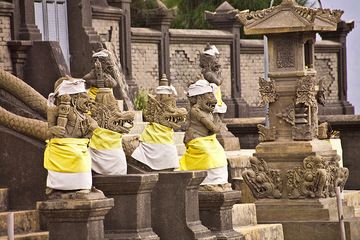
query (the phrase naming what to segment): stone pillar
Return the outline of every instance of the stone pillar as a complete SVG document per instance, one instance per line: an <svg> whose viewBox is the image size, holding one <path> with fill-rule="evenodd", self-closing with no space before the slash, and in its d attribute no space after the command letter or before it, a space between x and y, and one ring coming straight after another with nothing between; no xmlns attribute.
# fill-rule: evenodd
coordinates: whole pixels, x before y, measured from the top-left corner
<svg viewBox="0 0 360 240"><path fill-rule="evenodd" d="M46 218L48 231L49 231L49 239L56 240L93 240L104 239L103 219L106 214L114 205L114 200L107 198L100 199L88 200L89 199L77 200L72 199L50 200L41 202L37 202L37 208L41 214Z"/></svg>
<svg viewBox="0 0 360 240"><path fill-rule="evenodd" d="M20 24L18 32L18 39L23 40L41 40L41 34L35 23L34 1L35 0L20 0L17 2L18 6L20 13L19 18L20 16Z"/></svg>
<svg viewBox="0 0 360 240"><path fill-rule="evenodd" d="M71 75L74 77L82 77L90 71L91 67L92 55L92 51L100 49L100 38L92 26L92 18L91 5L90 1L86 0L72 0L67 2L68 23L69 39L69 49L71 57L70 62Z"/></svg>
<svg viewBox="0 0 360 240"><path fill-rule="evenodd" d="M248 106L245 101L241 97L241 88L240 65L240 29L242 25L236 20L236 16L238 11L227 2L225 1L213 12L205 12L205 17L208 22L216 29L228 31L233 34L233 41L231 47L231 98L226 102L228 106L226 116L237 117L248 117Z"/></svg>
<svg viewBox="0 0 360 240"><path fill-rule="evenodd" d="M172 9L165 9L159 6L159 8L150 10L147 14L146 23L147 26L161 31L161 36L159 50L159 81L164 73L169 77L170 75L170 41L169 30L171 22L175 16L175 11Z"/></svg>
<svg viewBox="0 0 360 240"><path fill-rule="evenodd" d="M13 26L12 22L14 10L14 4L6 2L0 2L0 30L1 28L0 35L0 50L1 54L0 63L0 68L5 69L3 70L12 72L13 71L12 67L11 56L10 52L7 46L7 42L11 40L12 38L12 33L13 31L12 26Z"/></svg>
<svg viewBox="0 0 360 240"><path fill-rule="evenodd" d="M180 239L180 235L182 240L194 239L198 239L215 240L216 238L206 227L201 224L199 216L199 204L198 191L199 185L207 175L205 171L186 171L182 172L159 172L159 181L152 193L152 202L156 204L152 204L152 223L154 231L158 234L161 239Z"/></svg>
<svg viewBox="0 0 360 240"><path fill-rule="evenodd" d="M13 67L13 71L15 75L21 79L25 79L24 72L24 66L26 62L26 60L28 56L28 52L32 46L33 42L29 40L30 41L20 40L16 40L14 41L10 41L8 42L8 46L11 51L11 58Z"/></svg>
<svg viewBox="0 0 360 240"><path fill-rule="evenodd" d="M120 48L120 60L124 75L127 82L129 86L131 94L135 92L137 88L136 84L132 77L132 67L131 44L131 12L130 7L132 0L107 0L108 4L115 7L121 8L123 13L120 23L120 32L119 36Z"/></svg>
<svg viewBox="0 0 360 240"><path fill-rule="evenodd" d="M200 219L202 223L212 231L212 233L216 235L217 239L223 239L240 240L245 238L241 234L233 229L232 216L232 209L233 205L240 202L240 191L213 192L205 192L199 191L199 199Z"/></svg>
<svg viewBox="0 0 360 240"><path fill-rule="evenodd" d="M348 22L340 21L337 26L337 30L333 32L321 32L320 34L323 40L329 40L341 43L341 48L338 57L338 83L339 99L342 104L340 105L343 109L343 114L354 114L354 107L347 100L347 54L346 39L348 34L353 30L354 26L354 21Z"/></svg>
<svg viewBox="0 0 360 240"><path fill-rule="evenodd" d="M153 231L151 227L151 193L158 180L158 174L128 174L130 175L114 176L109 176L97 175L93 177L94 184L98 189L102 190L107 197L113 197L115 205L114 208L110 211L105 220L104 225L106 237L112 239L139 239L154 240L159 238Z"/></svg>

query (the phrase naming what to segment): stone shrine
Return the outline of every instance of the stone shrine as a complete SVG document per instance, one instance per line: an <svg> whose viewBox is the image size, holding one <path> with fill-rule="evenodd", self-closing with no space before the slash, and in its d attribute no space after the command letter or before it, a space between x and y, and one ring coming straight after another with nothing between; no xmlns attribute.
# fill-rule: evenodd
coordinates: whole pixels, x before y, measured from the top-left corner
<svg viewBox="0 0 360 240"><path fill-rule="evenodd" d="M294 0L283 0L280 5L255 12L243 11L237 15L238 20L244 25L245 34L263 34L267 36L269 49L269 79L260 78L259 83L260 89L261 105L268 104L268 125L258 125L260 143L256 148L256 152L250 160L251 170L243 171L243 177L256 199L258 222L267 223L279 222L283 224L285 239L297 240L304 239L339 239L339 233L335 195L335 188L339 186L343 189L349 173L347 169L339 166L339 157L328 140L319 140L318 131L318 103L324 103L322 88L314 66L314 45L317 32L330 31L335 31L342 14L341 10L315 9L299 6ZM352 220L346 223L348 239L358 239L355 229L359 222L352 219L354 215L350 206L345 206L344 210ZM319 233L313 235L315 228Z"/></svg>

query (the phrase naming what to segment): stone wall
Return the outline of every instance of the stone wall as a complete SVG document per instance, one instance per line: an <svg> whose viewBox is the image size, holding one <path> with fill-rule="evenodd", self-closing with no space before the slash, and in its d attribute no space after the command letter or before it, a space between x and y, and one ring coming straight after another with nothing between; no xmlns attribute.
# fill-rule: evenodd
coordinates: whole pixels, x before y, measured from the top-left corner
<svg viewBox="0 0 360 240"><path fill-rule="evenodd" d="M185 90L186 92L188 83L196 80L198 75L201 74L201 70L199 66L199 62L200 54L203 50L205 46L204 44L184 44L179 43L175 44L170 44L170 78L172 83L177 90L179 99L186 99ZM230 49L229 45L216 45L220 53L219 62L221 65L221 74L224 81L221 89L224 96L231 96L231 76Z"/></svg>
<svg viewBox="0 0 360 240"><path fill-rule="evenodd" d="M120 54L119 30L119 21L115 20L97 19L93 19L92 21L92 25L95 30L100 36L102 40L109 41L115 46L115 49L118 54Z"/></svg>
<svg viewBox="0 0 360 240"><path fill-rule="evenodd" d="M0 68L10 72L13 72L10 52L7 45L7 42L11 40L11 21L9 16L0 16Z"/></svg>
<svg viewBox="0 0 360 240"><path fill-rule="evenodd" d="M136 83L140 89L153 89L157 87L159 82L159 68L158 49L158 45L155 43L132 43L132 52L131 50L132 58L132 75L133 79Z"/></svg>
<svg viewBox="0 0 360 240"><path fill-rule="evenodd" d="M326 100L329 102L333 102L339 99L338 92L338 57L336 53L316 53L315 56L315 68L317 72L318 80L322 80L326 91L325 96Z"/></svg>

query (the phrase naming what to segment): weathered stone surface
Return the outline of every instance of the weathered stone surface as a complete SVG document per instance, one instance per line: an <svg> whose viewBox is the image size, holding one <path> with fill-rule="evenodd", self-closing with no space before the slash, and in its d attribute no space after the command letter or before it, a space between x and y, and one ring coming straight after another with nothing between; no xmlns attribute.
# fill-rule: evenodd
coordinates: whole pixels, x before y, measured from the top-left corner
<svg viewBox="0 0 360 240"><path fill-rule="evenodd" d="M212 233L216 235L217 239L228 239L237 240L244 239L242 235L237 232L233 230L233 224L232 209L234 204L239 202L240 198L240 191L212 192L199 191L199 203L200 219L202 223L212 231Z"/></svg>
<svg viewBox="0 0 360 240"><path fill-rule="evenodd" d="M253 225L257 224L256 209L256 208L255 204L251 203L247 204L241 203L243 204L236 204L233 206L232 213L232 219L234 228L240 227L242 226Z"/></svg>
<svg viewBox="0 0 360 240"><path fill-rule="evenodd" d="M162 239L178 239L181 235L181 239L198 239L215 240L216 238L206 227L201 224L199 216L199 203L198 192L199 184L202 182L206 175L206 171L186 171L182 172L159 172L159 181L154 189L152 193L152 202L157 204L152 204L152 225L155 232Z"/></svg>
<svg viewBox="0 0 360 240"><path fill-rule="evenodd" d="M35 232L20 234L16 234L14 237L15 240L48 240L49 238L49 233L45 231L43 232ZM5 240L9 239L6 236L5 238L0 237L0 239Z"/></svg>
<svg viewBox="0 0 360 240"><path fill-rule="evenodd" d="M104 237L103 221L106 214L114 205L114 199L104 198L103 199L91 200L54 200L39 202L37 202L37 208L41 214L46 218L50 239L59 240L67 239L70 240L80 240L84 239L91 240L103 239Z"/></svg>
<svg viewBox="0 0 360 240"><path fill-rule="evenodd" d="M97 175L93 177L94 185L99 189L103 191L106 196L114 199L114 208L110 210L104 221L105 237L112 239L145 239L150 240L159 238L153 231L151 227L151 193L158 180L158 174L128 174L130 175L114 176L109 176Z"/></svg>
<svg viewBox="0 0 360 240"><path fill-rule="evenodd" d="M339 222L335 221L294 221L296 222L288 221L285 222L280 222L283 226L284 234L284 239L299 240L317 240L321 239L332 240L340 240L340 229ZM360 220L346 220L345 223L346 240L355 240L360 239Z"/></svg>
<svg viewBox="0 0 360 240"><path fill-rule="evenodd" d="M38 211L34 210L27 210L23 211L20 211L14 212L14 230L15 234L21 234L29 232L34 232L39 231L39 218ZM8 235L7 234L7 217L9 213L10 212L4 212L0 213L0 236Z"/></svg>
<svg viewBox="0 0 360 240"><path fill-rule="evenodd" d="M241 233L245 238L245 240L283 240L284 238L282 225L280 224L258 224L256 225L252 225L236 227L235 230Z"/></svg>
<svg viewBox="0 0 360 240"><path fill-rule="evenodd" d="M8 209L8 189L6 188L1 188L0 191L0 211L4 211Z"/></svg>

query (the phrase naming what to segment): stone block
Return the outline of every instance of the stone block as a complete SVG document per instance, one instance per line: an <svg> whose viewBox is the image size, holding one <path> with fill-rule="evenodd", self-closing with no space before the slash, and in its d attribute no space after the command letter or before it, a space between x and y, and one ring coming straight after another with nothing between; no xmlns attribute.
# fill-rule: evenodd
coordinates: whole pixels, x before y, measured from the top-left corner
<svg viewBox="0 0 360 240"><path fill-rule="evenodd" d="M214 240L217 238L210 231L210 230L201 224L199 214L199 204L198 189L200 184L206 176L206 171L185 171L181 172L159 172L159 181L154 189L152 193L152 202L157 204L152 204L152 225L155 232L162 239L181 239L186 240L195 239Z"/></svg>
<svg viewBox="0 0 360 240"><path fill-rule="evenodd" d="M103 191L106 196L114 199L115 206L110 211L104 221L105 237L112 239L137 239L156 240L160 238L153 232L151 225L151 193L158 180L158 174L127 174L129 175L115 176L109 176L97 175L93 177L94 182L94 186Z"/></svg>
<svg viewBox="0 0 360 240"><path fill-rule="evenodd" d="M233 228L233 215L232 209L234 204L239 202L240 198L240 191L211 192L201 191L199 193L199 203L200 219L203 224L212 231L212 233L216 235L217 239L243 240L243 236L237 232Z"/></svg>
<svg viewBox="0 0 360 240"><path fill-rule="evenodd" d="M340 229L339 222L335 221L300 221L292 222L281 222L282 226L283 224L284 238L286 240L340 240ZM355 220L348 220L344 222L345 226L346 240L356 240L360 239L360 220L359 219Z"/></svg>
<svg viewBox="0 0 360 240"><path fill-rule="evenodd" d="M242 226L253 225L257 224L256 209L256 208L255 204L251 203L247 204L235 204L232 209L232 216L233 224L234 228L240 227Z"/></svg>
<svg viewBox="0 0 360 240"><path fill-rule="evenodd" d="M37 202L37 208L42 216L47 220L47 229L49 232L50 239L55 240L93 240L104 239L104 235L103 220L108 211L114 206L114 199L103 198L101 199L95 199L91 200L85 199L66 199L52 200Z"/></svg>
<svg viewBox="0 0 360 240"><path fill-rule="evenodd" d="M253 195L250 189L246 183L245 182L243 178L232 178L231 181L232 185L232 189L241 191L241 203L254 203L256 200Z"/></svg>
<svg viewBox="0 0 360 240"><path fill-rule="evenodd" d="M14 212L14 230L15 234L23 234L29 232L34 232L39 231L40 227L39 226L39 216L37 211L35 210L27 210L23 211L18 211ZM0 213L0 236L3 236L7 234L7 217L9 213L10 212L4 212Z"/></svg>
<svg viewBox="0 0 360 240"><path fill-rule="evenodd" d="M245 240L284 240L283 229L281 224L260 224L256 225L252 225L236 227L235 230L241 233L245 238ZM293 239L288 239L291 240Z"/></svg>

